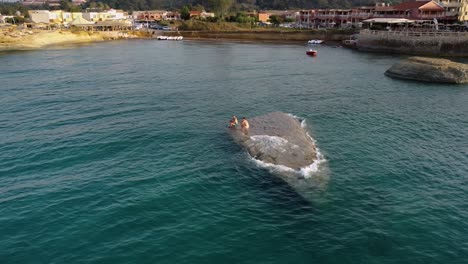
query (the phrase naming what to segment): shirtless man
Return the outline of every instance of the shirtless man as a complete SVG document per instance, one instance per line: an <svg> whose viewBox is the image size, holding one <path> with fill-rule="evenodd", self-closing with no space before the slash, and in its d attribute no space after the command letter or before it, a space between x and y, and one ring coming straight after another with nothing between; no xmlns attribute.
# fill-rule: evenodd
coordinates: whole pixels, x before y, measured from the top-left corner
<svg viewBox="0 0 468 264"><path fill-rule="evenodd" d="M244 130L248 130L250 126L246 118L244 117L243 116L241 123L241 128Z"/></svg>

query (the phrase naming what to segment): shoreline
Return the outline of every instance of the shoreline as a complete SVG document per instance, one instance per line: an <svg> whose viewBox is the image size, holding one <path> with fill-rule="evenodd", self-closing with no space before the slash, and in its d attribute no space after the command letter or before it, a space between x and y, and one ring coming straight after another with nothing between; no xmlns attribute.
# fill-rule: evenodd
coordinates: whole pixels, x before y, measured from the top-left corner
<svg viewBox="0 0 468 264"><path fill-rule="evenodd" d="M340 46L349 47L342 43L350 38L352 32L340 31L283 31L277 30L261 31L257 30L215 31L101 31L85 31L69 29L47 30L18 29L14 27L0 29L0 52L37 50L56 47L94 43L117 40L132 39L139 39L156 40L156 36L183 36L185 40L207 42L231 42L255 44L274 44L307 45L307 41L313 39L325 40L323 46ZM414 55L436 57L467 58L468 50L459 40L448 42L450 38L439 38L431 40L425 39L384 39L379 35L359 34L357 46L350 47L365 53L387 53L403 55ZM419 41L418 45L414 45L413 41Z"/></svg>
<svg viewBox="0 0 468 264"><path fill-rule="evenodd" d="M179 31L175 33L187 39L217 39L240 40L267 42L273 42L277 41L286 42L306 42L312 39L319 39L328 42L332 41L335 42L340 42L349 38L352 34L350 32L310 31L282 31L272 30L268 31L250 30L244 30L240 31ZM165 35L174 35L175 32L162 33Z"/></svg>
<svg viewBox="0 0 468 264"><path fill-rule="evenodd" d="M199 42L210 42L214 43L219 42L234 43L257 44L280 45L289 45L308 46L312 47L314 45L308 45L307 41L297 40L269 40L245 39L223 38L196 38L184 37L184 41ZM342 46L341 41L336 41L330 40L332 41L327 41L319 46Z"/></svg>
<svg viewBox="0 0 468 264"><path fill-rule="evenodd" d="M91 32L87 31L59 30L36 30L9 28L9 29L0 30L0 52L13 51L25 51L36 50L71 45L76 45L126 39L141 39L156 40L156 36L143 31L97 31ZM342 39L348 38L349 34L340 33L301 31L284 32L282 31L266 31L249 30L245 31L178 31L160 32L160 35L175 36L173 35L183 36L185 40L194 41L228 42L251 43L278 44L286 44L307 45L307 41L311 39L320 39L325 40L325 44L340 45Z"/></svg>

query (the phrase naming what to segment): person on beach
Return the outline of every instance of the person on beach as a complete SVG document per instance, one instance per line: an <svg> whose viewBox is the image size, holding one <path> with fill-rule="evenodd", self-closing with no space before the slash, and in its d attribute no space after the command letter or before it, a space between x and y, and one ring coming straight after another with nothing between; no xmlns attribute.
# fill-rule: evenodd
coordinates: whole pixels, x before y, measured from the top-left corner
<svg viewBox="0 0 468 264"><path fill-rule="evenodd" d="M236 116L232 116L232 119L230 121L229 128L233 128L238 124L238 120Z"/></svg>

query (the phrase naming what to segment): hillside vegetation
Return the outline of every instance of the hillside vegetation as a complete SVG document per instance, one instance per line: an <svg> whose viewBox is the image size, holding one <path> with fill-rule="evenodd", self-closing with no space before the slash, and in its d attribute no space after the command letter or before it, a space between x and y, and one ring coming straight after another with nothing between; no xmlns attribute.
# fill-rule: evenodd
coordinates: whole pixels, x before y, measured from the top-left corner
<svg viewBox="0 0 468 264"><path fill-rule="evenodd" d="M207 10L212 11L219 11L219 9L228 6L229 11L264 10L267 9L274 9L278 10L293 9L324 8L347 8L355 6L372 5L380 1L374 0L98 0L102 3L114 8L129 10L141 10L164 9L179 9L186 5L194 7L202 7ZM389 2L392 3L402 2L401 0L396 0ZM88 2L88 4L93 2L93 0Z"/></svg>

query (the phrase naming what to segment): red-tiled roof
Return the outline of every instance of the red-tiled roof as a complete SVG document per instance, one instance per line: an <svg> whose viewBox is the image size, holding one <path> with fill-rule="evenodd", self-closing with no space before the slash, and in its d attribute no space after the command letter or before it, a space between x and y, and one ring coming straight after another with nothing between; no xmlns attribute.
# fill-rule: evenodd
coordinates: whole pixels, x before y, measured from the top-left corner
<svg viewBox="0 0 468 264"><path fill-rule="evenodd" d="M395 6L395 9L402 11L418 8L430 2L431 1L414 1L412 2L404 2L399 4Z"/></svg>
<svg viewBox="0 0 468 264"><path fill-rule="evenodd" d="M396 9L400 11L404 11L412 9L416 9L421 7L426 4L433 1L413 1L411 2L404 2L399 4L395 6L395 10Z"/></svg>
<svg viewBox="0 0 468 264"><path fill-rule="evenodd" d="M431 2L425 5L420 7L421 10L428 11L445 11L445 9L438 3L434 1L431 1Z"/></svg>

